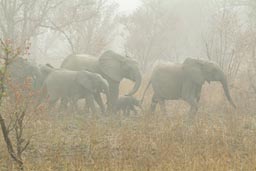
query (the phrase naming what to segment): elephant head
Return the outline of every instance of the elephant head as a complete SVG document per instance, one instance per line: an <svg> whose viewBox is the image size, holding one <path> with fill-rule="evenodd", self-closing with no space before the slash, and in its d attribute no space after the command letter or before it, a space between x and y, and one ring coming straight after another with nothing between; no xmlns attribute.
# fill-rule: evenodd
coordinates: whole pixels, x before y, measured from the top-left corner
<svg viewBox="0 0 256 171"><path fill-rule="evenodd" d="M40 66L40 71L43 76L46 77L53 71L56 69L51 65L47 63L47 64Z"/></svg>
<svg viewBox="0 0 256 171"><path fill-rule="evenodd" d="M106 95L108 101L109 97L109 86L107 81L100 75L96 73L92 73L88 71L82 70L84 71L79 71L76 78L77 82L84 88L89 92L92 93L97 93L104 92Z"/></svg>
<svg viewBox="0 0 256 171"><path fill-rule="evenodd" d="M40 85L41 86L46 78L47 78L48 75L55 70L56 70L53 66L47 63L48 64L42 65L39 67L40 76L38 80L38 81Z"/></svg>
<svg viewBox="0 0 256 171"><path fill-rule="evenodd" d="M128 96L135 94L138 90L141 84L141 79L142 81L141 75L138 64L136 61L128 57L124 57L112 51L105 51L99 59L99 66L103 75L115 82L119 83L123 78L126 78L135 82L133 89L126 95L130 95Z"/></svg>
<svg viewBox="0 0 256 171"><path fill-rule="evenodd" d="M106 80L99 74L93 73L92 78L94 84L97 92L101 92L105 93L106 97L107 97L107 101L109 101L109 85L107 81L108 80Z"/></svg>
<svg viewBox="0 0 256 171"><path fill-rule="evenodd" d="M194 59L190 58L188 58L184 61L183 65L183 69L186 76L187 76L186 79L189 79L194 83L198 85L202 86L205 81L206 81L209 83L212 81L219 81L222 85L226 96L228 100L233 107L235 107L235 105L231 97L230 92L228 86L227 79L224 73L220 67L219 66L219 65L214 62L203 60Z"/></svg>
<svg viewBox="0 0 256 171"><path fill-rule="evenodd" d="M39 69L36 65L29 62L27 60L20 57L19 57L16 59L10 64L9 69L9 73L12 80L19 84L23 84L24 82L28 77L32 78L33 84L33 88L39 88L39 85L40 73Z"/></svg>

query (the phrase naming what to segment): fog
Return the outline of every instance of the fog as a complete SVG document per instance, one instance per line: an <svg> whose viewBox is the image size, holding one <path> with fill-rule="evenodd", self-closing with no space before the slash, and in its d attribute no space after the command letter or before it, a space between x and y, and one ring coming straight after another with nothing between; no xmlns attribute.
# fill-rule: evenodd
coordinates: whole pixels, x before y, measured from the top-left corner
<svg viewBox="0 0 256 171"><path fill-rule="evenodd" d="M0 170L32 170L161 170L255 170L256 146L256 107L256 0L0 0L0 122L1 130L0 137Z"/></svg>
<svg viewBox="0 0 256 171"><path fill-rule="evenodd" d="M213 58L219 58L216 56L226 56L233 50L237 52L242 50L239 46L243 44L240 40L252 31L253 19L253 2L245 2L222 0L213 1L195 0L188 1L182 0L173 0L169 1L163 0L141 1L113 1L109 0L101 1L62 1L57 1L51 0L46 2L38 0L32 3L30 2L7 2L3 3L1 13L1 28L0 33L4 39L13 39L18 45L22 44L26 41L31 43L31 53L29 59L41 64L47 62L59 66L62 60L71 53L83 53L98 56L106 50L111 49L123 55L127 54L139 60L141 67L145 70L158 60L181 61L186 57L201 58L207 58L207 53L215 53ZM216 52L225 47L225 52ZM25 8L29 9L24 12Z"/></svg>

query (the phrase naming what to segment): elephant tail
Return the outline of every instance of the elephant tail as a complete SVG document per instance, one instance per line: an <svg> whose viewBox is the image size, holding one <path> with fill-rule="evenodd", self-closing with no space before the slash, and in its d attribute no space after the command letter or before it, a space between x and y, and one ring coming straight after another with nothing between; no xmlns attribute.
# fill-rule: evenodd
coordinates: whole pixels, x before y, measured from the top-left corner
<svg viewBox="0 0 256 171"><path fill-rule="evenodd" d="M144 89L143 95L141 101L141 105L143 103L145 95L151 83L151 81L149 81L147 85L145 91Z"/></svg>

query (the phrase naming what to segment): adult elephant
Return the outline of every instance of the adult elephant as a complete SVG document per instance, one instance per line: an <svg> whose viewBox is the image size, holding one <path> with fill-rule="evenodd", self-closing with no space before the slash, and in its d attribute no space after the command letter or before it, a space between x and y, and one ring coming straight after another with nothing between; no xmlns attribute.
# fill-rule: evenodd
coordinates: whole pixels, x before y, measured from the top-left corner
<svg viewBox="0 0 256 171"><path fill-rule="evenodd" d="M104 77L109 83L110 95L109 102L108 102L110 110L113 110L113 107L118 98L119 92L119 86L122 79L125 78L131 80L135 82L134 86L130 92L126 95L131 95L135 94L138 90L141 84L141 75L138 64L136 61L129 57L125 57L118 54L112 51L107 51L101 55L98 59L89 55L71 55L66 58L62 63L61 68L72 70L82 70L84 69L93 72L98 73Z"/></svg>
<svg viewBox="0 0 256 171"><path fill-rule="evenodd" d="M43 89L47 92L43 94L49 96L49 102L51 107L54 106L57 101L60 100L74 101L75 102L82 97L85 97L93 113L97 112L94 105L94 99L100 104L100 106L103 113L105 109L102 101L99 102L100 96L101 91L106 94L107 100L109 97L109 86L107 81L100 75L96 73L92 73L84 70L82 71L74 71L63 69L56 69L50 73L44 81Z"/></svg>
<svg viewBox="0 0 256 171"><path fill-rule="evenodd" d="M16 59L10 64L10 65L8 69L8 75L9 75L11 79L13 84L16 84L20 85L24 84L26 79L29 78L33 79L32 80L33 86L34 89L38 89L42 83L41 84L40 78L41 76L39 68L35 65L20 57Z"/></svg>
<svg viewBox="0 0 256 171"><path fill-rule="evenodd" d="M181 99L185 101L190 104L190 113L196 113L198 109L198 102L200 98L201 90L202 86L206 80L209 84L212 81L218 81L222 84L226 97L233 107L236 107L231 97L228 86L227 79L224 73L219 66L215 63L210 61L188 58L181 64L160 64L154 68L150 81L147 86L143 94L142 101L143 101L146 91L151 83L153 88L154 93L152 98L151 107L151 112L154 112L159 102L163 112L166 112L165 105L165 100L176 100Z"/></svg>

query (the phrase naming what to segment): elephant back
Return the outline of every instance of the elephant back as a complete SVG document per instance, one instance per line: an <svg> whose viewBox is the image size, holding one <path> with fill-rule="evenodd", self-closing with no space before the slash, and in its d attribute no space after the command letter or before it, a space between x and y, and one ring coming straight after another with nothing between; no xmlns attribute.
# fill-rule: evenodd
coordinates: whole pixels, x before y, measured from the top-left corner
<svg viewBox="0 0 256 171"><path fill-rule="evenodd" d="M77 54L75 55L71 55L66 58L61 65L61 68L77 71L86 70L93 72L97 72L98 68L98 59L95 57L90 55L84 54Z"/></svg>
<svg viewBox="0 0 256 171"><path fill-rule="evenodd" d="M181 89L182 85L183 77L182 66L181 64L171 63L166 63L164 64L158 64L154 69L151 77L151 81L154 92L160 97L167 100L171 100L178 99L180 96Z"/></svg>

